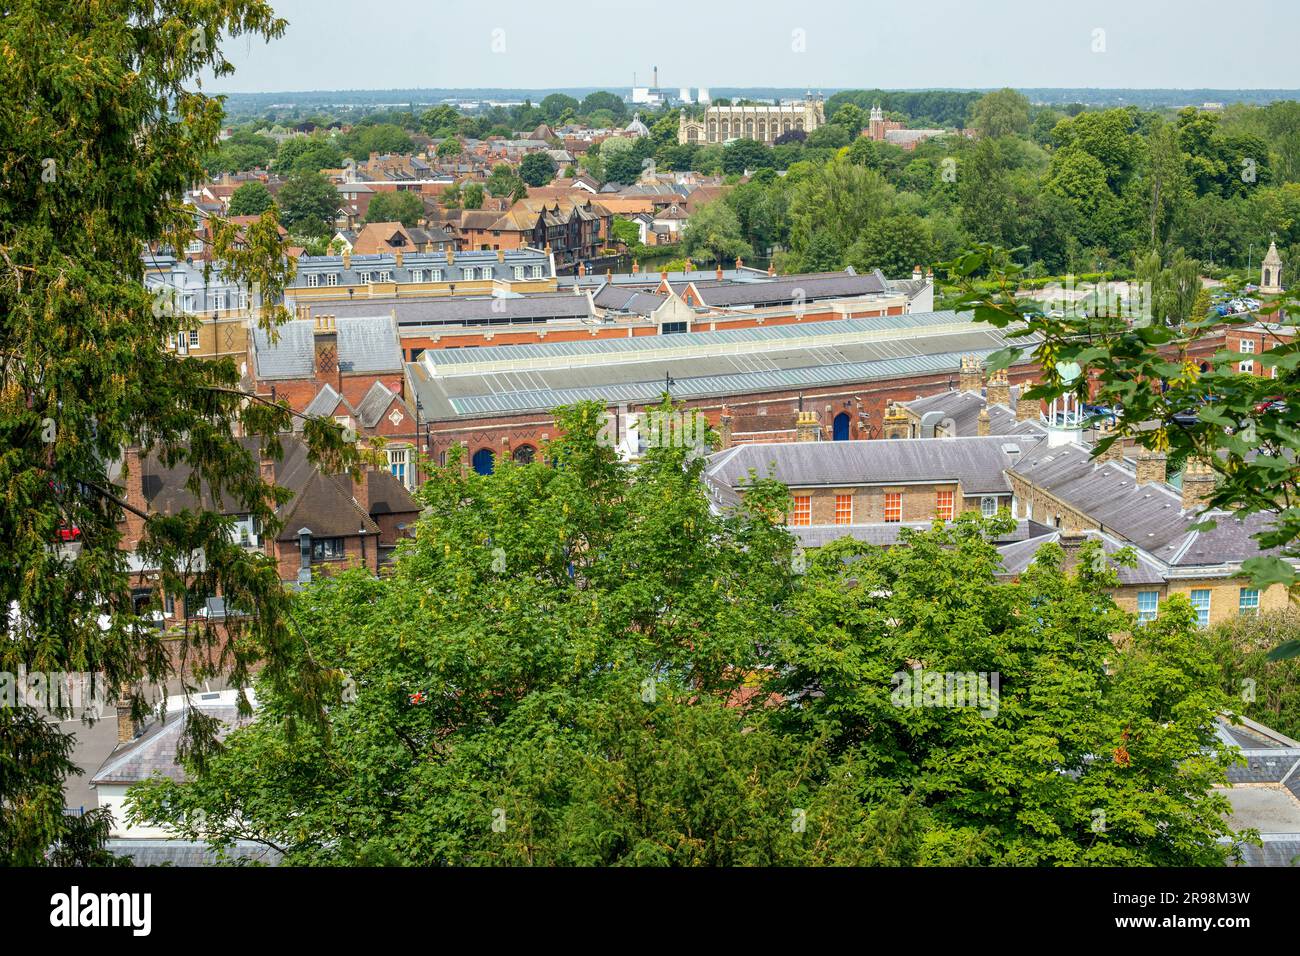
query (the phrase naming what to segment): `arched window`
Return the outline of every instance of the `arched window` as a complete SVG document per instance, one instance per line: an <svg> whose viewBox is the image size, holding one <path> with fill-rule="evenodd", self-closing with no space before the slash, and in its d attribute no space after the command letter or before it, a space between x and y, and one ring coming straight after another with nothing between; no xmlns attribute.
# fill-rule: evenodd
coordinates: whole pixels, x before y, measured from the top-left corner
<svg viewBox="0 0 1300 956"><path fill-rule="evenodd" d="M486 476L492 474L494 470L494 454L489 448L481 448L472 455L471 463L474 470L477 474Z"/></svg>
<svg viewBox="0 0 1300 956"><path fill-rule="evenodd" d="M838 441L844 441L849 440L851 419L849 413L843 412L835 417L833 421L833 440Z"/></svg>
<svg viewBox="0 0 1300 956"><path fill-rule="evenodd" d="M536 450L532 445L523 444L514 449L513 456L514 461L521 464L527 464L531 463L535 460Z"/></svg>
<svg viewBox="0 0 1300 956"><path fill-rule="evenodd" d="M1271 272L1268 268L1265 268L1263 276L1264 282L1263 281L1264 286L1270 286Z"/></svg>

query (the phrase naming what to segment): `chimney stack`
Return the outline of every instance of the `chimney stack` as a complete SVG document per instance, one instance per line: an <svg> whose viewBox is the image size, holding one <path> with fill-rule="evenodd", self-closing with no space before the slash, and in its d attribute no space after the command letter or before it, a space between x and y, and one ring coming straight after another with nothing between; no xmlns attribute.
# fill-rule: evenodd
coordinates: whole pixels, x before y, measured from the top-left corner
<svg viewBox="0 0 1300 956"><path fill-rule="evenodd" d="M640 269L638 261L635 259L633 259L632 264L632 268L631 270L633 275L639 274Z"/></svg>
<svg viewBox="0 0 1300 956"><path fill-rule="evenodd" d="M998 369L991 373L988 380L986 390L986 401L988 405L999 405L1007 408L1011 408L1010 393L1010 386L1006 369Z"/></svg>
<svg viewBox="0 0 1300 956"><path fill-rule="evenodd" d="M1198 511L1204 509L1215 490L1216 479L1210 463L1200 456L1188 459L1182 475L1182 505L1185 511Z"/></svg>
<svg viewBox="0 0 1300 956"><path fill-rule="evenodd" d="M142 511L148 511L148 505L143 490L143 460L139 447L129 447L124 449L122 478L124 487L123 499L129 504ZM144 520L131 512L124 510L125 529L125 541L134 547L143 533Z"/></svg>
<svg viewBox="0 0 1300 956"><path fill-rule="evenodd" d="M983 437L989 436L990 432L990 419L988 409L987 407L980 409L977 420L977 435Z"/></svg>
<svg viewBox="0 0 1300 956"><path fill-rule="evenodd" d="M732 435L734 420L730 410L728 406L724 405L722 409L719 421L720 450L725 450L732 447Z"/></svg>
<svg viewBox="0 0 1300 956"><path fill-rule="evenodd" d="M1167 458L1163 452L1147 449L1143 449L1138 456L1136 468L1136 484L1140 486L1152 483L1163 483L1166 479Z"/></svg>
<svg viewBox="0 0 1300 956"><path fill-rule="evenodd" d="M820 425L816 413L812 411L800 411L798 415L796 425L796 442L811 442L820 440Z"/></svg>
<svg viewBox="0 0 1300 956"><path fill-rule="evenodd" d="M1118 439L1103 452L1097 455L1093 460L1098 464L1121 460L1124 456L1124 448L1121 440ZM1115 430L1113 425L1108 421L1104 421L1097 426L1097 437L1098 441L1104 440L1114 434Z"/></svg>
<svg viewBox="0 0 1300 956"><path fill-rule="evenodd" d="M923 273L920 265L915 265L912 275L912 281L920 281L923 277Z"/></svg>
<svg viewBox="0 0 1300 956"><path fill-rule="evenodd" d="M115 706L117 729L117 740L119 744L131 743L137 736L138 726L132 714L132 702L130 698L124 695L118 698Z"/></svg>
<svg viewBox="0 0 1300 956"><path fill-rule="evenodd" d="M964 392L978 392L982 386L982 365L979 359L973 355L963 355L961 360L958 389Z"/></svg>
<svg viewBox="0 0 1300 956"><path fill-rule="evenodd" d="M1021 383L1019 394L1015 408L1017 421L1038 421L1042 415L1041 400L1026 398L1025 394L1031 386L1029 383Z"/></svg>
<svg viewBox="0 0 1300 956"><path fill-rule="evenodd" d="M395 268L401 268L403 265L403 251L399 249L394 252Z"/></svg>
<svg viewBox="0 0 1300 956"><path fill-rule="evenodd" d="M345 249L342 254L343 269L347 270L351 268L351 250Z"/></svg>
<svg viewBox="0 0 1300 956"><path fill-rule="evenodd" d="M365 466L359 478L351 478L353 496L361 510L368 516L370 515L371 503L371 482L372 470L369 466Z"/></svg>
<svg viewBox="0 0 1300 956"><path fill-rule="evenodd" d="M318 314L315 319L315 325L313 330L314 352L314 370L318 376L324 376L338 371L337 336L335 315Z"/></svg>

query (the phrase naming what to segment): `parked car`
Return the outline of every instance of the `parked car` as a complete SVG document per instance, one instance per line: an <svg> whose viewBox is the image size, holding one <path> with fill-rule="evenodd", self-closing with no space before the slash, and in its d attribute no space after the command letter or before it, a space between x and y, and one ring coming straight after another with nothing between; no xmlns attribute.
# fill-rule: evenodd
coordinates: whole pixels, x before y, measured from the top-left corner
<svg viewBox="0 0 1300 956"><path fill-rule="evenodd" d="M1255 413L1262 414L1269 411L1285 412L1288 407L1283 395L1274 395L1266 398L1255 404Z"/></svg>

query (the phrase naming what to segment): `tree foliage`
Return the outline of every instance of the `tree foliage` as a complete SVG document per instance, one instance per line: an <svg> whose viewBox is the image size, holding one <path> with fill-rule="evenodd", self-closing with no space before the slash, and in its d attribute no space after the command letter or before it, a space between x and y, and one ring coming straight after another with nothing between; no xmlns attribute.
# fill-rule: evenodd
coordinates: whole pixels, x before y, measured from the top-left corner
<svg viewBox="0 0 1300 956"><path fill-rule="evenodd" d="M344 574L309 587L294 611L320 663L337 674L339 695L327 731L288 726L278 691L267 689L255 724L230 734L225 749L187 784L158 779L132 792L133 813L218 842L251 838L279 848L298 864L783 865L1194 865L1222 864L1225 799L1209 792L1228 758L1206 754L1221 696L1216 665L1197 638L1190 605L1176 598L1155 623L1136 629L1105 595L1116 576L1086 554L1073 571L1053 544L1017 585L996 580L999 557L988 535L1010 521L975 516L904 535L903 547L888 551L844 540L807 559L781 523L792 501L783 486L754 475L738 512L714 514L699 479L703 461L682 447L655 447L638 466L622 466L602 434L603 406L590 403L558 411L561 434L529 465L504 460L485 478L451 460L420 491L427 510L389 577ZM985 708L913 706L896 698L900 678L916 663L938 672L999 673L999 696ZM1133 633L1117 648L1112 631Z"/></svg>

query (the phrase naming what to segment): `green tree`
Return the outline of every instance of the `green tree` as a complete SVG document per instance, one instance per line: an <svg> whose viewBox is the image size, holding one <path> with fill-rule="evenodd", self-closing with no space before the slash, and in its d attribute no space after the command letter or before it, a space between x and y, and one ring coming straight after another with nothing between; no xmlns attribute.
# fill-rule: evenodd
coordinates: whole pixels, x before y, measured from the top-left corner
<svg viewBox="0 0 1300 956"><path fill-rule="evenodd" d="M399 222L408 227L417 225L424 214L424 204L418 193L407 191L393 191L375 193L368 206L365 219L367 223Z"/></svg>
<svg viewBox="0 0 1300 956"><path fill-rule="evenodd" d="M743 237L739 220L732 208L725 202L715 200L697 209L687 221L683 235L684 251L690 258L711 259L718 262L737 257L752 257L753 249Z"/></svg>
<svg viewBox="0 0 1300 956"><path fill-rule="evenodd" d="M1014 89L1004 88L986 94L971 106L969 126L978 131L981 136L991 138L1024 134L1029 130L1029 100Z"/></svg>
<svg viewBox="0 0 1300 956"><path fill-rule="evenodd" d="M896 278L910 277L915 265L928 266L934 261L934 243L926 222L914 214L898 214L874 221L848 249L846 261L859 272L867 272L879 268L887 277Z"/></svg>
<svg viewBox="0 0 1300 956"><path fill-rule="evenodd" d="M463 151L463 144L457 139L448 137L437 145L436 153L437 157L442 158L462 155Z"/></svg>
<svg viewBox="0 0 1300 956"><path fill-rule="evenodd" d="M1210 792L1231 758L1205 754L1214 743L1214 716L1226 699L1217 688L1218 670L1196 634L1193 612L1182 596L1168 602L1157 621L1136 629L1101 590L1118 579L1092 543L1071 572L1058 545L1045 545L1016 585L996 582L1000 559L983 522L969 512L959 520L926 532L904 531L900 547L885 549L844 539L816 552L791 610L802 626L788 630L790 644L778 649L773 688L781 695L800 695L801 707L778 709L777 721L806 741L823 741L827 764L809 769L820 780L840 775L856 780L858 794L919 796L927 809L920 862L929 864L1036 865L1222 865L1226 850L1214 841L1229 832L1222 818L1227 800ZM982 706L926 706L954 674L987 675ZM1131 630L1131 643L1118 650L1111 634Z"/></svg>
<svg viewBox="0 0 1300 956"><path fill-rule="evenodd" d="M292 175L281 188L277 198L283 224L290 230L309 236L319 236L327 234L332 228L340 206L339 194L334 184L318 173L299 172Z"/></svg>
<svg viewBox="0 0 1300 956"><path fill-rule="evenodd" d="M547 185L555 176L557 167L553 158L545 152L533 152L525 156L521 162L519 169L519 177L530 186L539 187Z"/></svg>
<svg viewBox="0 0 1300 956"><path fill-rule="evenodd" d="M420 128L426 134L432 137L445 137L455 135L459 132L459 125L460 115L454 107L444 104L425 110L420 116Z"/></svg>
<svg viewBox="0 0 1300 956"><path fill-rule="evenodd" d="M1197 262L1179 256L1159 277L1169 291L1153 305L1153 316L1093 312L1054 318L1034 313L1011 294L1023 271L1000 247L980 245L949 264L952 277L963 291L956 306L973 309L976 320L1004 327L1017 322L1013 340L1027 334L1039 337L1036 346L1013 345L989 358L989 368L1004 366L1031 352L1044 370L1043 381L1028 394L1048 399L1071 393L1083 400L1120 409L1114 438L1097 443L1095 455L1105 451L1115 439L1130 437L1142 446L1167 452L1173 460L1195 460L1213 471L1218 482L1208 504L1243 517L1257 515L1254 535L1262 550L1281 549L1281 554L1257 556L1242 565L1260 587L1278 584L1296 587L1297 575L1290 561L1300 560L1300 513L1293 505L1300 493L1300 472L1291 461L1300 425L1300 342L1269 340L1260 352L1247 355L1223 347L1201 366L1187 357L1189 348L1240 323L1239 316L1202 315ZM1300 308L1296 295L1288 293L1267 304L1266 315ZM1273 652L1279 656L1300 654L1300 641L1291 641ZM1240 372L1243 358L1250 358L1264 374ZM996 292L978 287L973 276L988 275Z"/></svg>
<svg viewBox="0 0 1300 956"><path fill-rule="evenodd" d="M578 100L570 96L558 93L549 95L543 98L539 106L549 123L556 123L567 112L577 113L581 108Z"/></svg>
<svg viewBox="0 0 1300 956"><path fill-rule="evenodd" d="M905 547L888 551L845 539L805 561L781 523L792 501L784 487L756 476L735 514L715 515L699 479L705 461L684 447L654 447L636 466L622 467L605 435L604 408L592 403L557 411L558 438L530 465L502 461L490 477L462 471L456 454L420 491L428 510L388 577L349 573L311 585L294 609L317 657L341 682L327 731L288 727L269 687L256 722L227 736L225 748L184 784L158 778L132 791L132 813L221 844L247 838L279 847L291 864L702 865L781 864L1222 865L1225 799L1210 792L1228 758L1207 756L1221 695L1214 663L1195 637L1192 609L1179 597L1120 648L1109 637L1132 626L1104 594L1117 577L1086 551L1077 571L1067 571L1060 546L1050 545L1019 583L1001 583L992 533L1011 524L972 516L926 531L904 531ZM928 671L997 674L999 693L968 706L910 706L896 691L917 661Z"/></svg>
<svg viewBox="0 0 1300 956"><path fill-rule="evenodd" d="M461 191L461 200L462 204L465 209L478 209L482 208L484 200L484 188L482 184L476 183L463 184Z"/></svg>
<svg viewBox="0 0 1300 956"><path fill-rule="evenodd" d="M16 0L0 19L0 139L8 157L0 184L0 352L8 357L0 405L0 483L7 491L0 514L0 605L10 610L10 625L0 653L0 671L96 672L143 717L142 683L180 678L187 687L217 669L242 687L255 661L273 684L295 667L293 686L284 686L297 716L318 719L321 680L284 616L288 602L273 561L239 546L230 519L203 506L170 516L144 514L123 498L120 488L133 467L122 448L137 446L191 472L206 494L251 515L270 534L279 528L274 506L287 496L260 480L258 464L237 435L253 437L270 455L280 452L275 436L293 424L287 406L246 394L235 362L179 356L162 344L184 326L169 304L145 291L141 253L152 241L180 251L193 238L193 211L181 199L204 175L204 158L217 148L222 104L199 91L199 77L232 73L217 41L246 35L274 38L286 27L263 2L233 0L199 4L177 1L90 4L69 17L65 6L41 0ZM94 862L107 831L100 814L81 825L58 812L59 778L68 772L66 735L45 733L30 708L0 706L0 856L34 864L52 847L54 860ZM241 231L215 217L213 251L227 278L260 288L256 322L269 330L286 315L276 303L289 279L273 209ZM170 641L136 611L130 555L121 545L127 519L140 534L137 550L168 594L222 595L228 608L249 610L217 623L195 618ZM306 438L327 470L356 460L333 421L304 420ZM189 726L186 750L199 762L213 750L210 728ZM61 548L59 530L77 528L79 548ZM203 568L192 570L195 553L204 554Z"/></svg>
<svg viewBox="0 0 1300 956"><path fill-rule="evenodd" d="M1222 689L1232 700L1238 712L1293 738L1300 737L1300 657L1288 660L1272 660L1269 655L1280 647L1300 640L1300 609L1291 606L1280 610L1261 612L1256 616L1241 616L1227 620L1211 629L1206 636L1210 654L1223 665Z"/></svg>
<svg viewBox="0 0 1300 956"><path fill-rule="evenodd" d="M228 209L229 216L259 216L274 204L274 200L266 186L259 181L249 181L237 188L231 196Z"/></svg>
<svg viewBox="0 0 1300 956"><path fill-rule="evenodd" d="M730 174L739 174L749 170L773 166L771 150L760 142L750 139L738 139L723 146L722 163L723 171Z"/></svg>
<svg viewBox="0 0 1300 956"><path fill-rule="evenodd" d="M836 123L831 123L820 127L809 134L804 143L805 147L811 149L839 149L849 145L852 135L849 131L847 126Z"/></svg>
<svg viewBox="0 0 1300 956"><path fill-rule="evenodd" d="M878 172L839 159L818 168L795 185L790 198L791 246L796 253L804 253L815 235L822 233L837 249L837 257L841 262L849 246L862 234L869 224L890 212L894 201L894 190Z"/></svg>
<svg viewBox="0 0 1300 956"><path fill-rule="evenodd" d="M627 116L627 108L622 98L605 91L598 91L587 95L581 102L578 109L579 114L591 117L598 111L609 112L611 120L623 121Z"/></svg>

